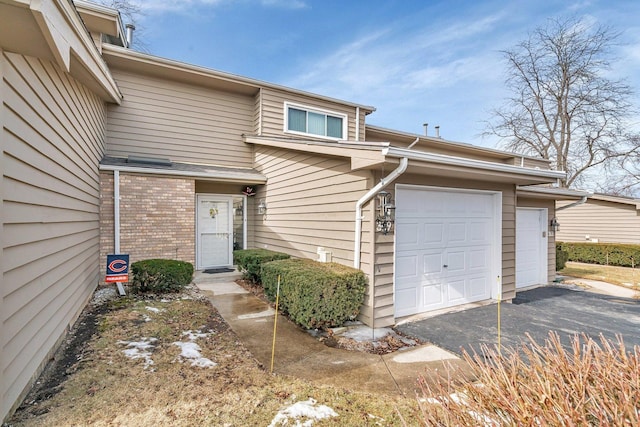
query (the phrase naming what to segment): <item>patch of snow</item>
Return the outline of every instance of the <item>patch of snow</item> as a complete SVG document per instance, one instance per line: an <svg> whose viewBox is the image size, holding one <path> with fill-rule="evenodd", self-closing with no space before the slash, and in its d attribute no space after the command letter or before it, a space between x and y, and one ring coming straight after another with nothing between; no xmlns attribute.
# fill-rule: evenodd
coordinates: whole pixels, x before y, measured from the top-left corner
<svg viewBox="0 0 640 427"><path fill-rule="evenodd" d="M146 306L145 309L154 313L159 313L166 310L163 309L160 309L152 306Z"/></svg>
<svg viewBox="0 0 640 427"><path fill-rule="evenodd" d="M316 406L317 401L311 397L309 400L297 402L290 406L279 411L273 419L269 426L272 427L290 425L289 420L295 421L295 424L291 424L292 426L299 427L308 427L312 426L315 420L319 420L331 417L337 417L338 415L333 409L325 405L320 405ZM301 418L306 420L301 423Z"/></svg>
<svg viewBox="0 0 640 427"><path fill-rule="evenodd" d="M118 297L117 290L112 287L104 287L106 288L101 288L96 291L91 302L94 306L98 306L103 304L109 301L114 300Z"/></svg>
<svg viewBox="0 0 640 427"><path fill-rule="evenodd" d="M147 316L149 315L144 314L143 316L143 320L146 322L150 322L152 320L151 317Z"/></svg>
<svg viewBox="0 0 640 427"><path fill-rule="evenodd" d="M118 341L117 343L122 345L126 345L128 347L124 350L122 350L126 357L133 359L138 359L143 358L145 361L144 365L144 369L146 369L154 363L151 357L152 354L150 350L154 349L154 345L159 339L152 337L148 338L144 337L139 341Z"/></svg>
<svg viewBox="0 0 640 427"><path fill-rule="evenodd" d="M462 406L469 406L468 399L464 393L453 392L448 397L432 398L431 397L420 399L420 401L429 403L430 404L441 405L445 402L450 401L457 405ZM497 425L496 421L489 416L485 414L479 413L470 409L466 412L478 421L478 425L488 427L492 426ZM479 387L484 385L478 384L478 388Z"/></svg>
<svg viewBox="0 0 640 427"><path fill-rule="evenodd" d="M194 341L200 338L204 338L212 334L209 333L203 333L199 330L193 331L189 330L183 332L182 336L187 336L188 342L181 342L183 341L174 342L173 344L181 348L181 354L178 356L180 360L187 360L191 361L191 366L206 368L212 368L218 364L209 359L202 356L201 351L201 347Z"/></svg>

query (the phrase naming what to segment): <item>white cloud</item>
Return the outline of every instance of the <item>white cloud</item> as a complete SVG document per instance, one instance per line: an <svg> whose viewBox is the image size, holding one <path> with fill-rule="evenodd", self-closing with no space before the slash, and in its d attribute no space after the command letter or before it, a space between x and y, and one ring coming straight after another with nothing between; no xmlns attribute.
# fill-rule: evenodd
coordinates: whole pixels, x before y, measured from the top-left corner
<svg viewBox="0 0 640 427"><path fill-rule="evenodd" d="M300 0L261 0L261 4L267 7L273 7L285 9L301 9L309 7L304 1Z"/></svg>

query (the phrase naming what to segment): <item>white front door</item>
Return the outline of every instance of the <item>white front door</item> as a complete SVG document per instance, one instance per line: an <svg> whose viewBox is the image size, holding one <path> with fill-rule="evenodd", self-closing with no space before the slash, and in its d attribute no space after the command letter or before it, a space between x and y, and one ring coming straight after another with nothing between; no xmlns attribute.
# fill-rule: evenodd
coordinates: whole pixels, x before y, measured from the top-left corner
<svg viewBox="0 0 640 427"><path fill-rule="evenodd" d="M232 265L233 236L233 206L231 197L211 195L197 195L197 219L196 254L197 262L196 268L200 270L213 267L226 267Z"/></svg>
<svg viewBox="0 0 640 427"><path fill-rule="evenodd" d="M500 237L499 214L500 198L498 194L486 192L462 191L398 185L396 192L395 277L395 316L400 317L491 298L500 268Z"/></svg>
<svg viewBox="0 0 640 427"><path fill-rule="evenodd" d="M517 208L516 213L516 288L520 288L543 284L547 284L547 254L548 250L547 245L548 240L546 227L547 217L547 208Z"/></svg>

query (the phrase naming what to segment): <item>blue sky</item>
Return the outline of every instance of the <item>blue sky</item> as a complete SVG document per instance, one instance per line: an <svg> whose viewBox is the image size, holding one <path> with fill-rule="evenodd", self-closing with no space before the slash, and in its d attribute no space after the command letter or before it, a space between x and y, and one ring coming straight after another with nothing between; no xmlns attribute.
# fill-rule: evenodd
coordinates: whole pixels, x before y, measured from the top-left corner
<svg viewBox="0 0 640 427"><path fill-rule="evenodd" d="M500 51L511 47L551 17L577 17L596 24L608 25L622 33L611 75L616 78L625 77L640 94L640 2L615 0L601 1L430 1L396 0L341 1L335 0L138 0L145 14L139 20L137 36L143 38L148 52L152 54L375 107L377 111L368 117L367 123L414 133L423 133L422 123L429 122L430 135L438 124L445 139L493 147L499 142L494 138L482 138L483 122L490 119L490 109L499 106L506 95L503 84L505 67ZM633 98L640 107L640 97Z"/></svg>

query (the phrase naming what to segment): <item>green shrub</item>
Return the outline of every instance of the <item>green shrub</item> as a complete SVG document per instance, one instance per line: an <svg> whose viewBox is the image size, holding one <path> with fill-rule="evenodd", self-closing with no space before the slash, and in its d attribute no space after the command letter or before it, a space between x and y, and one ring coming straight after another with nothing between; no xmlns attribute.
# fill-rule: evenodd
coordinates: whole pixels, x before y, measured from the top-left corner
<svg viewBox="0 0 640 427"><path fill-rule="evenodd" d="M271 300L275 300L279 275L280 281L279 307L295 323L305 328L319 328L341 326L345 321L356 319L363 301L367 280L365 275L362 271L336 263L320 263L312 260L294 259L266 262L262 267L262 281L265 293Z"/></svg>
<svg viewBox="0 0 640 427"><path fill-rule="evenodd" d="M569 258L569 254L567 251L563 250L562 245L561 243L557 243L556 246L556 271L560 271L564 269Z"/></svg>
<svg viewBox="0 0 640 427"><path fill-rule="evenodd" d="M154 292L152 293L178 292L191 282L194 270L192 263L182 261L165 259L150 259L135 262L131 264L132 280L132 284L133 292L137 293Z"/></svg>
<svg viewBox="0 0 640 427"><path fill-rule="evenodd" d="M568 252L568 260L571 261L594 264L618 266L625 267L635 267L640 259L640 245L606 243L570 242L562 242L561 245L563 250Z"/></svg>
<svg viewBox="0 0 640 427"><path fill-rule="evenodd" d="M233 252L234 262L241 270L244 278L255 283L261 283L260 274L262 264L270 261L286 259L290 258L290 255L284 253L262 249L249 249L245 250L237 250Z"/></svg>

